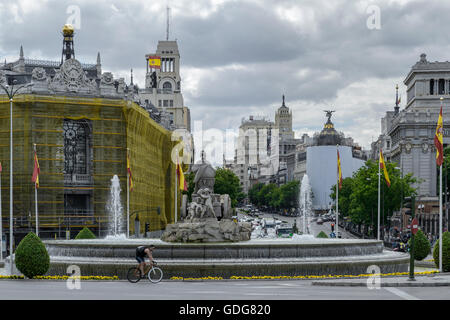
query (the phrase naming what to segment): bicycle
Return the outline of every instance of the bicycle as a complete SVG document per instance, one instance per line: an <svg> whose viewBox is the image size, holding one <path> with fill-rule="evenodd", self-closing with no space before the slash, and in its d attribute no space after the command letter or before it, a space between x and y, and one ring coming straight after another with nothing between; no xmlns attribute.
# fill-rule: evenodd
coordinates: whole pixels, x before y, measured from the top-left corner
<svg viewBox="0 0 450 320"><path fill-rule="evenodd" d="M143 276L142 273L139 267L133 267L128 270L127 277L128 281L132 283L136 283L138 282L146 276L147 276L149 280L153 283L157 283L161 281L163 277L163 272L160 268L155 265L157 265L156 261L153 261L153 265L151 268L148 263L143 271L145 271Z"/></svg>

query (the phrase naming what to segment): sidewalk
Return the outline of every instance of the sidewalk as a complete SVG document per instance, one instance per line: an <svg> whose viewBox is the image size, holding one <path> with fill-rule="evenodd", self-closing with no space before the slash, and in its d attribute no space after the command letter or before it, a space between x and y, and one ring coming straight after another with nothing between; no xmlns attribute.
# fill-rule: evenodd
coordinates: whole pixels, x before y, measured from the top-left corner
<svg viewBox="0 0 450 320"><path fill-rule="evenodd" d="M450 286L450 273L447 273L427 275L415 275L415 281L409 281L409 276L403 276L383 277L379 278L379 285L382 287L431 287ZM312 281L312 285L319 286L356 286L358 287L375 286L377 285L373 278L366 278L351 279L321 280Z"/></svg>

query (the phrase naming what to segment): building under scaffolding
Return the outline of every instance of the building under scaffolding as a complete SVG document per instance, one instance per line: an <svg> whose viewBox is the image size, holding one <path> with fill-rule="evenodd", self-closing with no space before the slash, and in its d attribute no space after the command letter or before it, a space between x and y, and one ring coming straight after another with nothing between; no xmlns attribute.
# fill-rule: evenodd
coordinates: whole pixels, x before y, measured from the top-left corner
<svg viewBox="0 0 450 320"><path fill-rule="evenodd" d="M33 157L35 144L40 167L38 195L39 231L41 238L64 238L70 229L72 239L82 227L88 227L98 236L106 236L109 222L107 207L112 177L117 174L120 180L124 222L127 209L127 149L129 154L134 188L130 193L130 235L142 236L146 231L158 231L174 221L175 164L171 162L171 150L175 143L171 138L171 133L152 119L147 111L134 102L136 91L126 85L122 79L114 79L110 72L101 72L99 55L96 67L84 65L77 61L66 42L73 41L73 28L64 28L64 49L61 63L58 67L47 65L41 61L40 65L33 68L26 64L22 49L19 61L0 68L0 84L7 89L12 87L14 79L19 79L16 88L21 82L33 84L19 91L13 98L13 199L14 231L16 244L27 232L35 230L35 215L34 184L31 180L34 164ZM0 159L3 170L1 177L3 232L9 233L9 202L10 138L10 100L4 93L0 98Z"/></svg>

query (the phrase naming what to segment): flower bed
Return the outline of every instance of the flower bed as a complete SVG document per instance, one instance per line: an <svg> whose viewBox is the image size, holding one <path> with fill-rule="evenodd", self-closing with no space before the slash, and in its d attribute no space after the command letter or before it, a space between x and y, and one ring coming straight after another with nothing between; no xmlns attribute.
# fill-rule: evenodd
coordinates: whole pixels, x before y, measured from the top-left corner
<svg viewBox="0 0 450 320"><path fill-rule="evenodd" d="M37 276L32 279L49 280L60 280L75 279L79 278L81 280L118 280L120 279L116 276L82 276L76 277L78 276ZM0 275L0 279L25 279L25 277L23 276L14 275L10 276L6 276Z"/></svg>
<svg viewBox="0 0 450 320"><path fill-rule="evenodd" d="M374 274L345 275L319 275L297 276L232 276L228 279L233 280L265 280L269 279L273 280L290 279L288 280L297 279L326 279L349 278L354 278L376 276L400 276L409 275L409 272L400 272L398 273ZM170 280L181 280L185 281L202 280L223 280L223 277L213 277L191 278L175 277L171 277ZM434 271L415 272L415 275L427 275L437 273L440 271Z"/></svg>

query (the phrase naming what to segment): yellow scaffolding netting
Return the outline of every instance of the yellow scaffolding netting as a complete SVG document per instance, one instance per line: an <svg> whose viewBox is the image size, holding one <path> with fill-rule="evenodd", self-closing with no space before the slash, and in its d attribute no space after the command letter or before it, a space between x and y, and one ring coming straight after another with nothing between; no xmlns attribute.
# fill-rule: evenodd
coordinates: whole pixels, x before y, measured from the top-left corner
<svg viewBox="0 0 450 320"><path fill-rule="evenodd" d="M133 177L134 187L130 194L130 234L134 234L134 219L139 215L140 233L144 233L144 226L148 222L150 231L163 230L167 224L174 222L175 165L171 162L171 151L175 143L171 139L171 132L163 128L151 119L146 111L134 103L120 99L93 98L35 95L16 95L13 105L13 147L14 217L31 218L28 223L32 224L34 217L34 184L31 180L33 168L33 144L36 144L40 167L40 187L38 191L38 205L39 217L45 220L49 225L55 225L65 217L65 194L82 190L90 193L93 212L98 221L107 222L108 214L106 209L113 175L118 175L121 186L121 198L125 215L127 206L127 147L130 155L130 165ZM66 185L64 172L64 139L63 124L65 119L80 120L89 120L92 125L90 174L92 178L91 183L83 186ZM2 188L2 212L9 212L10 129L10 108L9 99L4 95L0 95L0 159L3 169L1 178Z"/></svg>

